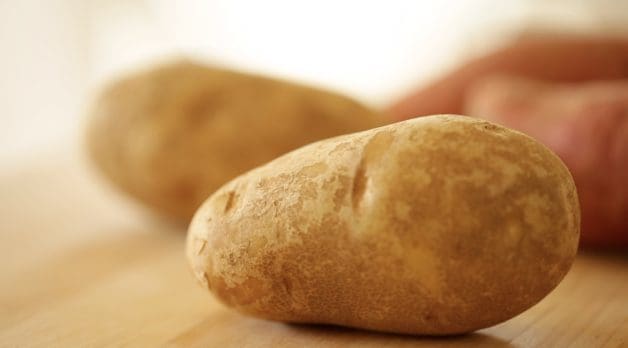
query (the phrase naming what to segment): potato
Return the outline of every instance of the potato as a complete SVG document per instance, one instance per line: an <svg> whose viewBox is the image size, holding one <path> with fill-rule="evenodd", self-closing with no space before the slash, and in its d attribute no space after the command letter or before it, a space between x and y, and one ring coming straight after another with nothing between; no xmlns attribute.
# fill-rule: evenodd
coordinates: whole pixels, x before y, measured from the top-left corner
<svg viewBox="0 0 628 348"><path fill-rule="evenodd" d="M580 217L575 186L568 170L552 152L528 136L484 121L460 116L428 116L318 142L300 148L236 178L216 191L202 206L193 218L188 234L187 255L196 278L222 302L244 313L278 321L333 324L398 333L439 335L463 333L494 325L527 309L551 291L568 271L577 250Z"/></svg>
<svg viewBox="0 0 628 348"><path fill-rule="evenodd" d="M628 246L628 187L625 183L628 176L628 80L602 81L575 84L549 83L511 76L491 76L478 81L470 90L466 103L467 113L519 130L535 138L553 150L565 163L573 175L578 191L582 213L582 245L587 246Z"/></svg>
<svg viewBox="0 0 628 348"><path fill-rule="evenodd" d="M131 75L107 87L94 104L88 136L89 149L94 160L107 177L125 191L167 216L188 221L205 198L228 180L252 168L298 147L320 139L371 128L379 125L377 113L358 103L340 95L269 78L203 66L192 62L180 61Z"/></svg>

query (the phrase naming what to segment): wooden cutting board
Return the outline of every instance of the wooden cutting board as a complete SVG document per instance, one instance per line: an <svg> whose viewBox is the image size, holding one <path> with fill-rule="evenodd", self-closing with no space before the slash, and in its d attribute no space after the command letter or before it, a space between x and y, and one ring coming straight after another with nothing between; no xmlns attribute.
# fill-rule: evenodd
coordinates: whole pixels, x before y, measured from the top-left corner
<svg viewBox="0 0 628 348"><path fill-rule="evenodd" d="M0 242L2 261L0 265L0 345L10 347L34 346L39 347L128 346L151 347L164 345L186 347L540 347L628 347L628 252L602 253L580 253L571 271L555 291L533 308L510 321L473 334L449 338L427 338L384 334L333 327L283 324L245 317L223 307L195 282L188 270L183 251L185 227L172 225L146 214L143 210L114 191L96 175L79 155L54 153L28 163L4 168L0 174L0 216L2 223Z"/></svg>

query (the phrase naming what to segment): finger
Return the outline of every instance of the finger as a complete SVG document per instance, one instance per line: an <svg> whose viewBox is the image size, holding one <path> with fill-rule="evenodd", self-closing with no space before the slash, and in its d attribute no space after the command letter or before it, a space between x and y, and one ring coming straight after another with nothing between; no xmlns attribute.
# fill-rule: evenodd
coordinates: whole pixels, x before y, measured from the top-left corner
<svg viewBox="0 0 628 348"><path fill-rule="evenodd" d="M444 77L392 104L387 110L393 119L403 119L423 115L445 113L462 113L462 102L468 87L479 78L491 74L504 74L524 76L535 79L554 81L571 82L604 79L628 78L628 39L606 38L550 37L532 37L521 39L510 46L488 55L471 61Z"/></svg>

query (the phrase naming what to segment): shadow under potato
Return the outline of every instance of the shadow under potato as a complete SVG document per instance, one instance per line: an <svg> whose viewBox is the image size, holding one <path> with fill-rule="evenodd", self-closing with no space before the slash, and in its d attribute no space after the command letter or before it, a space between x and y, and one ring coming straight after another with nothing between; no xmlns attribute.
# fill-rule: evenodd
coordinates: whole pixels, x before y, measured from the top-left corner
<svg viewBox="0 0 628 348"><path fill-rule="evenodd" d="M502 339L482 333L474 333L451 336L415 336L362 330L331 325L283 323L249 317L230 310L217 308L211 312L200 322L194 325L169 342L169 346L184 347L212 347L216 346L235 347L346 347L494 347L512 347L513 345Z"/></svg>
<svg viewBox="0 0 628 348"><path fill-rule="evenodd" d="M341 346L355 345L364 346L375 346L379 347L394 344L395 347L442 347L465 346L512 347L513 345L501 339L481 333L473 333L443 336L424 336L397 334L362 330L332 325L312 324L291 324L284 324L296 336L312 339L312 342L319 341Z"/></svg>

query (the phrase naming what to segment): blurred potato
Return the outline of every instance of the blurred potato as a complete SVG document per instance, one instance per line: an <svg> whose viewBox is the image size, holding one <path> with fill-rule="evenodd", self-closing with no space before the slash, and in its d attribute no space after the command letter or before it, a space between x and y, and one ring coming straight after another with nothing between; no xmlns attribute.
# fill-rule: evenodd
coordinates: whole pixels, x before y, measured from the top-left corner
<svg viewBox="0 0 628 348"><path fill-rule="evenodd" d="M228 180L250 169L298 147L320 139L371 128L379 125L378 114L364 105L338 94L270 78L210 67L187 61L179 61L132 74L108 86L95 101L91 112L87 140L91 156L105 175L119 187L158 212L174 219L188 220L203 200Z"/></svg>

